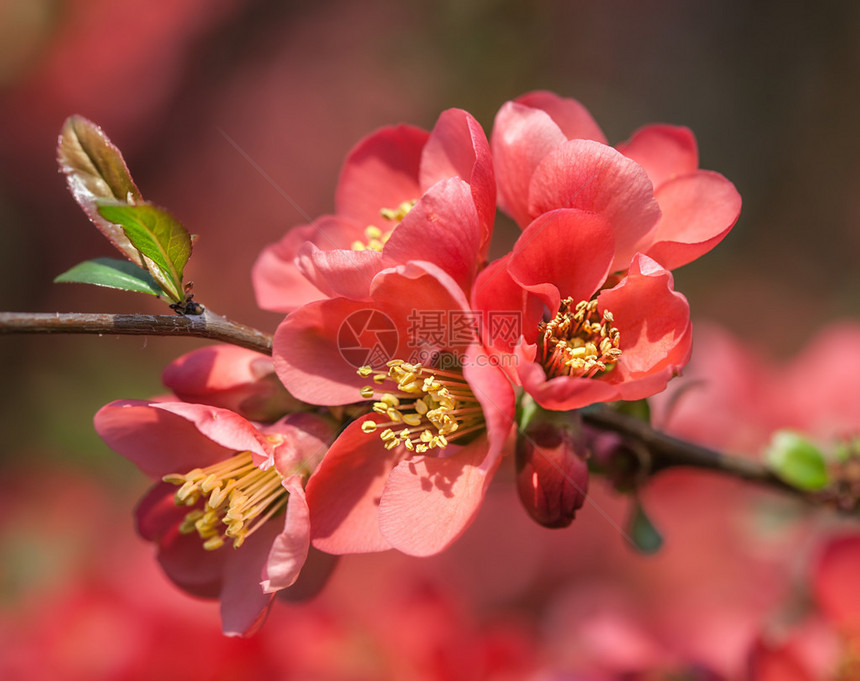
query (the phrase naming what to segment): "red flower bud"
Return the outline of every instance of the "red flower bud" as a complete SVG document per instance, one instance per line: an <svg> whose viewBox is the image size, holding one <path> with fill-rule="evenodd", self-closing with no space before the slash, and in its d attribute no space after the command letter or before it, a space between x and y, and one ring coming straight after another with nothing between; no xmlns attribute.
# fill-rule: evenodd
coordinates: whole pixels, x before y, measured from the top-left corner
<svg viewBox="0 0 860 681"><path fill-rule="evenodd" d="M518 437L516 448L517 487L521 501L533 519L542 525L553 528L567 527L573 520L576 512L584 503L588 483L587 452L579 425L568 422L569 416L553 415L547 421L538 416Z"/></svg>

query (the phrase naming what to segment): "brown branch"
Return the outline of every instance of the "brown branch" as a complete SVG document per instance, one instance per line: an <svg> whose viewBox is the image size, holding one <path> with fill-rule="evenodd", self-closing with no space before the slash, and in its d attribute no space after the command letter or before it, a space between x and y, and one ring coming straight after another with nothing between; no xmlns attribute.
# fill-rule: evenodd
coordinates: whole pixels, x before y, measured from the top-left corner
<svg viewBox="0 0 860 681"><path fill-rule="evenodd" d="M196 337L229 343L270 355L272 351L272 337L258 330L232 321L206 310L202 315L170 315L0 312L0 334L22 333L35 334L61 333L66 334L152 335ZM825 493L811 493L800 490L782 481L765 465L757 461L729 455L678 439L655 430L646 423L620 413L609 407L597 407L580 411L584 421L594 427L617 433L638 443L648 452L648 465L643 472L646 477L673 467L689 467L711 471L757 484L819 504L832 502L832 496Z"/></svg>
<svg viewBox="0 0 860 681"><path fill-rule="evenodd" d="M645 475L652 475L669 468L688 467L712 471L750 482L798 497L812 503L826 503L829 499L827 495L807 492L794 487L780 479L763 463L750 459L729 455L689 442L671 436L654 429L645 422L626 415L608 407L590 408L581 412L584 421L592 426L625 436L642 445L648 453L649 461Z"/></svg>
<svg viewBox="0 0 860 681"><path fill-rule="evenodd" d="M272 351L272 337L255 329L232 321L206 310L200 315L89 314L85 313L30 313L0 312L0 334L24 333L29 334L97 334L120 335L151 335L197 337L229 343L270 355Z"/></svg>

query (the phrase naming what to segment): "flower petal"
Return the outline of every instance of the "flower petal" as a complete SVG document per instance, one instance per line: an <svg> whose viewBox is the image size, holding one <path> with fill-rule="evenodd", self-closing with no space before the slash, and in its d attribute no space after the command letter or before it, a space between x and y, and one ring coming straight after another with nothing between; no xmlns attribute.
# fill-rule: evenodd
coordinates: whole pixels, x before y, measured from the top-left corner
<svg viewBox="0 0 860 681"><path fill-rule="evenodd" d="M473 520L479 509L489 483L500 461L500 453L489 454L487 438L480 438L452 455L442 458L426 456L414 457L400 462L390 473L379 506L379 525L383 535L393 547L409 555L422 556L433 555L445 549L463 533Z"/></svg>
<svg viewBox="0 0 860 681"><path fill-rule="evenodd" d="M528 361L524 353L520 353L520 361L517 368L519 378L524 390L535 399L537 403L546 409L564 411L581 408L599 402L613 401L618 398L618 389L615 385L598 379L562 376L547 380L545 371L541 366L533 361Z"/></svg>
<svg viewBox="0 0 860 681"><path fill-rule="evenodd" d="M463 362L463 374L475 396L481 405L486 425L489 447L489 456L495 456L500 453L515 425L515 415L516 409L514 389L505 374L494 362L495 358L486 354L480 346L476 345L468 349Z"/></svg>
<svg viewBox="0 0 860 681"><path fill-rule="evenodd" d="M586 108L576 99L562 97L550 91L533 91L516 98L517 103L545 111L559 127L567 139L587 139L606 144L607 140L601 129Z"/></svg>
<svg viewBox="0 0 860 681"><path fill-rule="evenodd" d="M426 190L439 181L457 177L469 184L483 230L482 245L488 243L495 213L496 190L493 163L488 142L482 127L471 115L461 109L449 109L441 114L423 151L420 169L420 186Z"/></svg>
<svg viewBox="0 0 860 681"><path fill-rule="evenodd" d="M543 314L543 305L540 300L517 283L508 272L509 254L492 262L480 272L474 285L471 298L473 306L482 313L482 338L486 346L505 353L511 353L522 335L535 332ZM511 368L503 364L502 368L506 371Z"/></svg>
<svg viewBox="0 0 860 681"><path fill-rule="evenodd" d="M673 290L672 274L646 256L638 253L631 263L628 276L614 288L601 292L598 297L599 311L611 311L614 317L613 325L619 330L621 355L613 371L606 375L603 380L618 384L623 399L640 399L663 389L667 381L688 362L692 346L692 328L689 317L689 304L683 295Z"/></svg>
<svg viewBox="0 0 860 681"><path fill-rule="evenodd" d="M446 274L432 263L416 262L381 271L374 279L370 292L371 300L367 302L352 301L340 298L310 304L288 315L275 332L273 346L274 364L279 377L291 394L309 403L328 405L347 404L358 401L358 390L368 382L356 374L357 367L367 364L370 344L359 346L358 331L351 326L354 319L359 326L371 319L377 320L380 326L387 325L384 338L381 332L373 331L375 341L383 342L388 358L408 359L416 349L410 330L417 310L445 311L468 309L464 291ZM356 353L347 352L350 347L359 347Z"/></svg>
<svg viewBox="0 0 860 681"><path fill-rule="evenodd" d="M614 240L611 226L605 217L595 213L572 209L562 209L546 212L533 221L523 232L515 245L508 264L508 272L514 280L527 290L539 296L552 313L557 310L561 299L571 296L576 301L589 299L606 278L614 255Z"/></svg>
<svg viewBox="0 0 860 681"><path fill-rule="evenodd" d="M187 420L193 424L202 436L199 440L207 439L224 447L231 454L246 451L252 454L256 466L270 464L273 460L272 447L255 425L231 411L210 406L177 402L157 402L151 404L152 408L165 411ZM174 469L174 472L182 472L187 469Z"/></svg>
<svg viewBox="0 0 860 681"><path fill-rule="evenodd" d="M271 604L274 594L264 592L261 583L261 577L272 546L281 529L279 523L267 522L247 538L238 551L228 547L223 547L217 551L227 551L219 599L223 634L230 636L247 636L253 634L262 626Z"/></svg>
<svg viewBox="0 0 860 681"><path fill-rule="evenodd" d="M191 420L154 407L154 403L132 400L118 400L110 403L98 411L94 418L95 429L108 446L131 461L146 474L156 478L172 473L184 473L194 468L208 466L233 454L236 450L203 436Z"/></svg>
<svg viewBox="0 0 860 681"><path fill-rule="evenodd" d="M549 152L563 143L567 138L558 126L546 112L514 102L506 102L497 113L491 137L491 144L497 182L499 206L522 227L527 226L533 217L529 209L529 187L536 168L540 162Z"/></svg>
<svg viewBox="0 0 860 681"><path fill-rule="evenodd" d="M381 208L396 209L402 202L417 199L422 193L418 181L422 150L429 137L429 133L416 127L405 125L384 127L364 138L349 153L340 176L335 198L336 212L357 221L364 227L379 223Z"/></svg>
<svg viewBox="0 0 860 681"><path fill-rule="evenodd" d="M316 233L316 227L311 224L290 229L280 241L265 247L256 260L252 269L252 280L257 303L262 309L279 312L287 312L314 300L324 299L325 295L308 280L297 268L294 261L300 247Z"/></svg>
<svg viewBox="0 0 860 681"><path fill-rule="evenodd" d="M272 593L290 586L296 581L307 557L310 544L310 518L301 476L295 475L284 480L283 485L289 494L283 529L274 540L263 568L261 586L265 593Z"/></svg>
<svg viewBox="0 0 860 681"><path fill-rule="evenodd" d="M312 242L305 242L298 251L295 260L297 270L320 291L326 296L331 297L341 296L357 300L367 299L372 278L382 269L382 254L374 250L328 249L322 249Z"/></svg>
<svg viewBox="0 0 860 681"><path fill-rule="evenodd" d="M696 172L699 160L697 144L693 134L687 127L655 124L643 127L636 131L627 142L617 145L617 150L641 165L647 173L655 189L671 179Z"/></svg>
<svg viewBox="0 0 860 681"><path fill-rule="evenodd" d="M398 460L395 452L386 450L377 433L368 434L362 431L362 423L366 420L382 421L383 417L376 415L352 422L336 440L317 469L307 482L306 493L310 514L313 545L318 549L333 554L360 553L387 550L391 545L380 533L378 521L378 507L387 476Z"/></svg>
<svg viewBox="0 0 860 681"><path fill-rule="evenodd" d="M146 493L135 508L135 516L138 532L144 539L154 542L158 548L158 561L167 576L180 588L188 593L203 598L217 598L220 591L224 560L227 554L219 551L206 551L202 545L202 541L197 534L180 534L177 527L190 509L177 506L174 501L175 485L159 482Z"/></svg>
<svg viewBox="0 0 860 681"><path fill-rule="evenodd" d="M455 177L441 181L429 189L395 229L383 249L383 255L388 266L404 264L414 260L421 260L434 263L453 278L464 290L470 290L480 258L479 253L485 238L485 232L477 214L470 186L465 182Z"/></svg>
<svg viewBox="0 0 860 681"><path fill-rule="evenodd" d="M610 147L588 140L572 140L561 145L545 157L536 168L529 187L529 212L533 217L557 208L576 208L602 214L610 223L614 231L616 254L611 271L618 271L627 265L635 251L634 246L656 225L661 212L654 197L652 184L641 166Z"/></svg>
<svg viewBox="0 0 860 681"><path fill-rule="evenodd" d="M709 251L725 237L737 221L741 208L741 198L734 185L720 174L709 171L698 171L693 174L670 180L659 187L655 195L662 212L662 216L656 228L639 246L641 250L668 269L674 269L692 261Z"/></svg>

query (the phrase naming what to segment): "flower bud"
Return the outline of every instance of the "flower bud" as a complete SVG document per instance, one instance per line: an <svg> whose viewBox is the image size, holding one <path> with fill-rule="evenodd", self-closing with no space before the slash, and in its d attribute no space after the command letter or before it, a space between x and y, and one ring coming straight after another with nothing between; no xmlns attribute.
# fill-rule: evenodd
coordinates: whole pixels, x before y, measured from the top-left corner
<svg viewBox="0 0 860 681"><path fill-rule="evenodd" d="M516 447L517 488L522 503L533 519L542 525L552 528L567 527L575 517L575 513L584 503L588 484L587 451L583 440L580 424L571 421L570 414L555 414L541 410L518 437Z"/></svg>

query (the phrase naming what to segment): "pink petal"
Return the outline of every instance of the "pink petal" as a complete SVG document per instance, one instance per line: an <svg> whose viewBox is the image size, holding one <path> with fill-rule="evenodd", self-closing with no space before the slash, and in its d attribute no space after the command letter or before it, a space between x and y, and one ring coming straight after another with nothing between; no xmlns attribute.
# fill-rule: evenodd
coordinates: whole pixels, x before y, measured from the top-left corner
<svg viewBox="0 0 860 681"><path fill-rule="evenodd" d="M487 430L489 443L488 456L494 457L501 452L515 424L516 403L513 386L501 369L493 363L494 357L486 354L480 346L475 345L467 351L463 364L463 374L482 408Z"/></svg>
<svg viewBox="0 0 860 681"><path fill-rule="evenodd" d="M372 279L382 268L382 254L374 250L321 249L311 242L305 242L298 252L295 260L297 270L320 291L326 296L331 297L343 296L357 300L367 298Z"/></svg>
<svg viewBox="0 0 860 681"><path fill-rule="evenodd" d="M313 236L317 229L312 225L307 225L290 230L278 243L265 247L257 259L252 270L252 280L258 305L263 309L280 312L288 312L306 303L324 298L324 294L305 278L295 265L294 260L300 246Z"/></svg>
<svg viewBox="0 0 860 681"><path fill-rule="evenodd" d="M230 636L247 636L256 632L263 624L274 595L263 591L261 580L271 547L281 530L280 524L276 522L267 522L247 538L239 549L234 550L229 545L217 550L228 552L225 561L219 598L223 634Z"/></svg>
<svg viewBox="0 0 860 681"><path fill-rule="evenodd" d="M255 425L231 411L210 406L177 402L158 402L150 405L155 409L172 413L193 423L203 438L219 444L231 453L247 451L252 454L256 466L272 465L273 457L272 447Z"/></svg>
<svg viewBox="0 0 860 681"><path fill-rule="evenodd" d="M410 555L425 556L439 553L459 537L472 522L479 509L490 481L500 461L500 454L489 455L486 438L480 438L453 455L442 458L427 456L414 457L400 462L391 472L384 489L379 507L379 522L382 533L394 548Z"/></svg>
<svg viewBox="0 0 860 681"><path fill-rule="evenodd" d="M610 383L599 379L561 376L547 380L545 371L538 363L521 361L517 368L519 378L524 390L535 399L537 403L546 409L564 411L581 408L595 403L615 400L618 396L618 388Z"/></svg>
<svg viewBox="0 0 860 681"><path fill-rule="evenodd" d="M559 127L567 139L587 139L606 144L607 141L602 131L586 108L581 103L574 99L561 97L549 91L533 91L516 98L517 103L545 111Z"/></svg>
<svg viewBox="0 0 860 681"><path fill-rule="evenodd" d="M638 163L645 169L655 189L673 178L693 173L698 169L698 152L696 140L692 132L687 127L657 124L643 127L636 131L627 142L617 145L617 150Z"/></svg>
<svg viewBox="0 0 860 681"><path fill-rule="evenodd" d="M282 532L274 539L263 569L261 587L265 593L272 593L290 586L296 581L307 557L310 544L310 518L301 476L295 475L284 480L283 485L290 495L288 501Z"/></svg>
<svg viewBox="0 0 860 681"><path fill-rule="evenodd" d="M474 204L470 187L467 183L455 177L441 181L429 189L395 229L382 251L388 266L407 263L413 260L422 260L436 264L456 281L465 291L470 289L480 259L479 254L485 235Z"/></svg>
<svg viewBox="0 0 860 681"><path fill-rule="evenodd" d="M251 383L274 371L271 357L237 346L224 344L207 346L185 354L171 362L162 373L162 383L185 401L194 401L185 397L199 396L231 389Z"/></svg>
<svg viewBox="0 0 860 681"><path fill-rule="evenodd" d="M309 304L289 314L276 330L273 342L273 359L278 376L288 391L299 399L312 404L346 404L359 401L357 366L341 356L338 341L343 326L351 315L367 309L376 309L372 305L355 301L339 298Z"/></svg>
<svg viewBox="0 0 860 681"><path fill-rule="evenodd" d="M632 381L661 377L656 384L663 386L673 373L679 372L688 360L691 351L692 329L689 318L689 304L683 295L674 291L671 273L646 256L637 254L631 263L628 276L613 289L602 291L598 297L600 311L610 311L614 317L614 325L619 331L622 354L614 370L605 376L605 380L615 383L624 383L625 390L631 390ZM638 399L629 396L625 393L624 399Z"/></svg>
<svg viewBox="0 0 860 681"><path fill-rule="evenodd" d="M178 526L190 509L174 504L175 485L161 482L150 489L138 504L135 514L138 531L143 538L156 544L158 548L158 561L165 573L178 587L191 594L203 598L216 598L220 591L222 574L226 553L203 550L202 541L197 534L179 534Z"/></svg>
<svg viewBox="0 0 860 681"><path fill-rule="evenodd" d="M699 171L694 174L676 178L660 186L655 195L663 214L656 228L639 246L645 253L668 269L674 269L692 261L709 251L725 237L737 221L741 208L741 198L733 184L719 174L711 171Z"/></svg>
<svg viewBox="0 0 860 681"><path fill-rule="evenodd" d="M488 241L489 233L494 219L496 190L493 163L488 142L482 127L471 115L461 109L449 109L441 114L423 151L420 170L420 185L426 190L439 181L457 177L469 184L478 213L485 232L483 241Z"/></svg>
<svg viewBox="0 0 860 681"><path fill-rule="evenodd" d="M497 182L499 206L506 212L523 228L533 219L529 209L529 187L536 168L543 158L567 139L559 127L546 112L513 102L506 102L496 116L491 138L491 144Z"/></svg>
<svg viewBox="0 0 860 681"><path fill-rule="evenodd" d="M288 391L297 398L313 404L331 405L352 403L360 400L358 390L368 382L357 375L357 368L367 361L366 352L348 352L344 348L355 347L357 332L351 326L353 321L362 326L371 316L381 324L387 319L391 326L385 333L374 334L373 339L392 341L385 348L391 358L408 359L416 349L414 335L409 329L414 323L416 311L425 310L437 311L468 310L468 304L462 289L444 272L431 263L418 261L381 271L374 279L370 292L371 300L367 302L352 301L340 298L310 304L288 315L278 328L274 337L273 354L276 372Z"/></svg>
<svg viewBox="0 0 860 681"><path fill-rule="evenodd" d="M94 418L95 429L108 446L137 465L144 473L156 478L172 473L184 473L198 467L205 467L228 457L237 451L202 435L190 420L155 407L152 403L130 400L121 400L110 403L98 411Z"/></svg>
<svg viewBox="0 0 860 681"><path fill-rule="evenodd" d="M335 429L330 419L308 412L291 413L273 425L261 428L266 436L278 435L282 441L274 446L274 465L283 478L288 478L295 474L315 469L335 438Z"/></svg>
<svg viewBox="0 0 860 681"><path fill-rule="evenodd" d="M474 308L482 313L482 337L485 345L505 353L510 353L521 336L536 333L536 328L543 315L543 305L539 299L520 286L510 275L508 268L511 255L509 254L492 262L480 272L474 285L471 298Z"/></svg>
<svg viewBox="0 0 860 681"><path fill-rule="evenodd" d="M416 127L403 125L382 128L361 140L349 153L340 176L335 200L336 212L352 219L364 226L377 224L380 219L380 210L384 208L395 209L403 202L420 198L422 191L418 182L421 154L430 134Z"/></svg>
<svg viewBox="0 0 860 681"><path fill-rule="evenodd" d="M558 309L561 298L571 297L576 301L589 300L595 291L606 278L614 253L614 242L612 229L606 218L598 214L574 209L561 209L545 213L533 221L523 232L515 245L508 264L508 271L512 278L524 288L538 295L553 314Z"/></svg>
<svg viewBox="0 0 860 681"><path fill-rule="evenodd" d="M386 450L377 433L367 434L360 429L364 420L384 421L382 416L375 415L359 419L351 423L334 443L317 469L310 478L306 487L307 502L310 510L311 528L313 545L318 549L333 554L360 553L386 550L391 546L379 531L378 514L379 501L387 478L398 459L397 452Z"/></svg>
<svg viewBox="0 0 860 681"><path fill-rule="evenodd" d="M654 197L652 184L642 167L610 147L588 140L573 140L563 144L546 156L535 170L529 189L529 212L533 217L557 208L576 208L602 214L609 222L614 230L616 255L611 271L618 271L626 266L635 251L634 246L656 225L661 212Z"/></svg>

